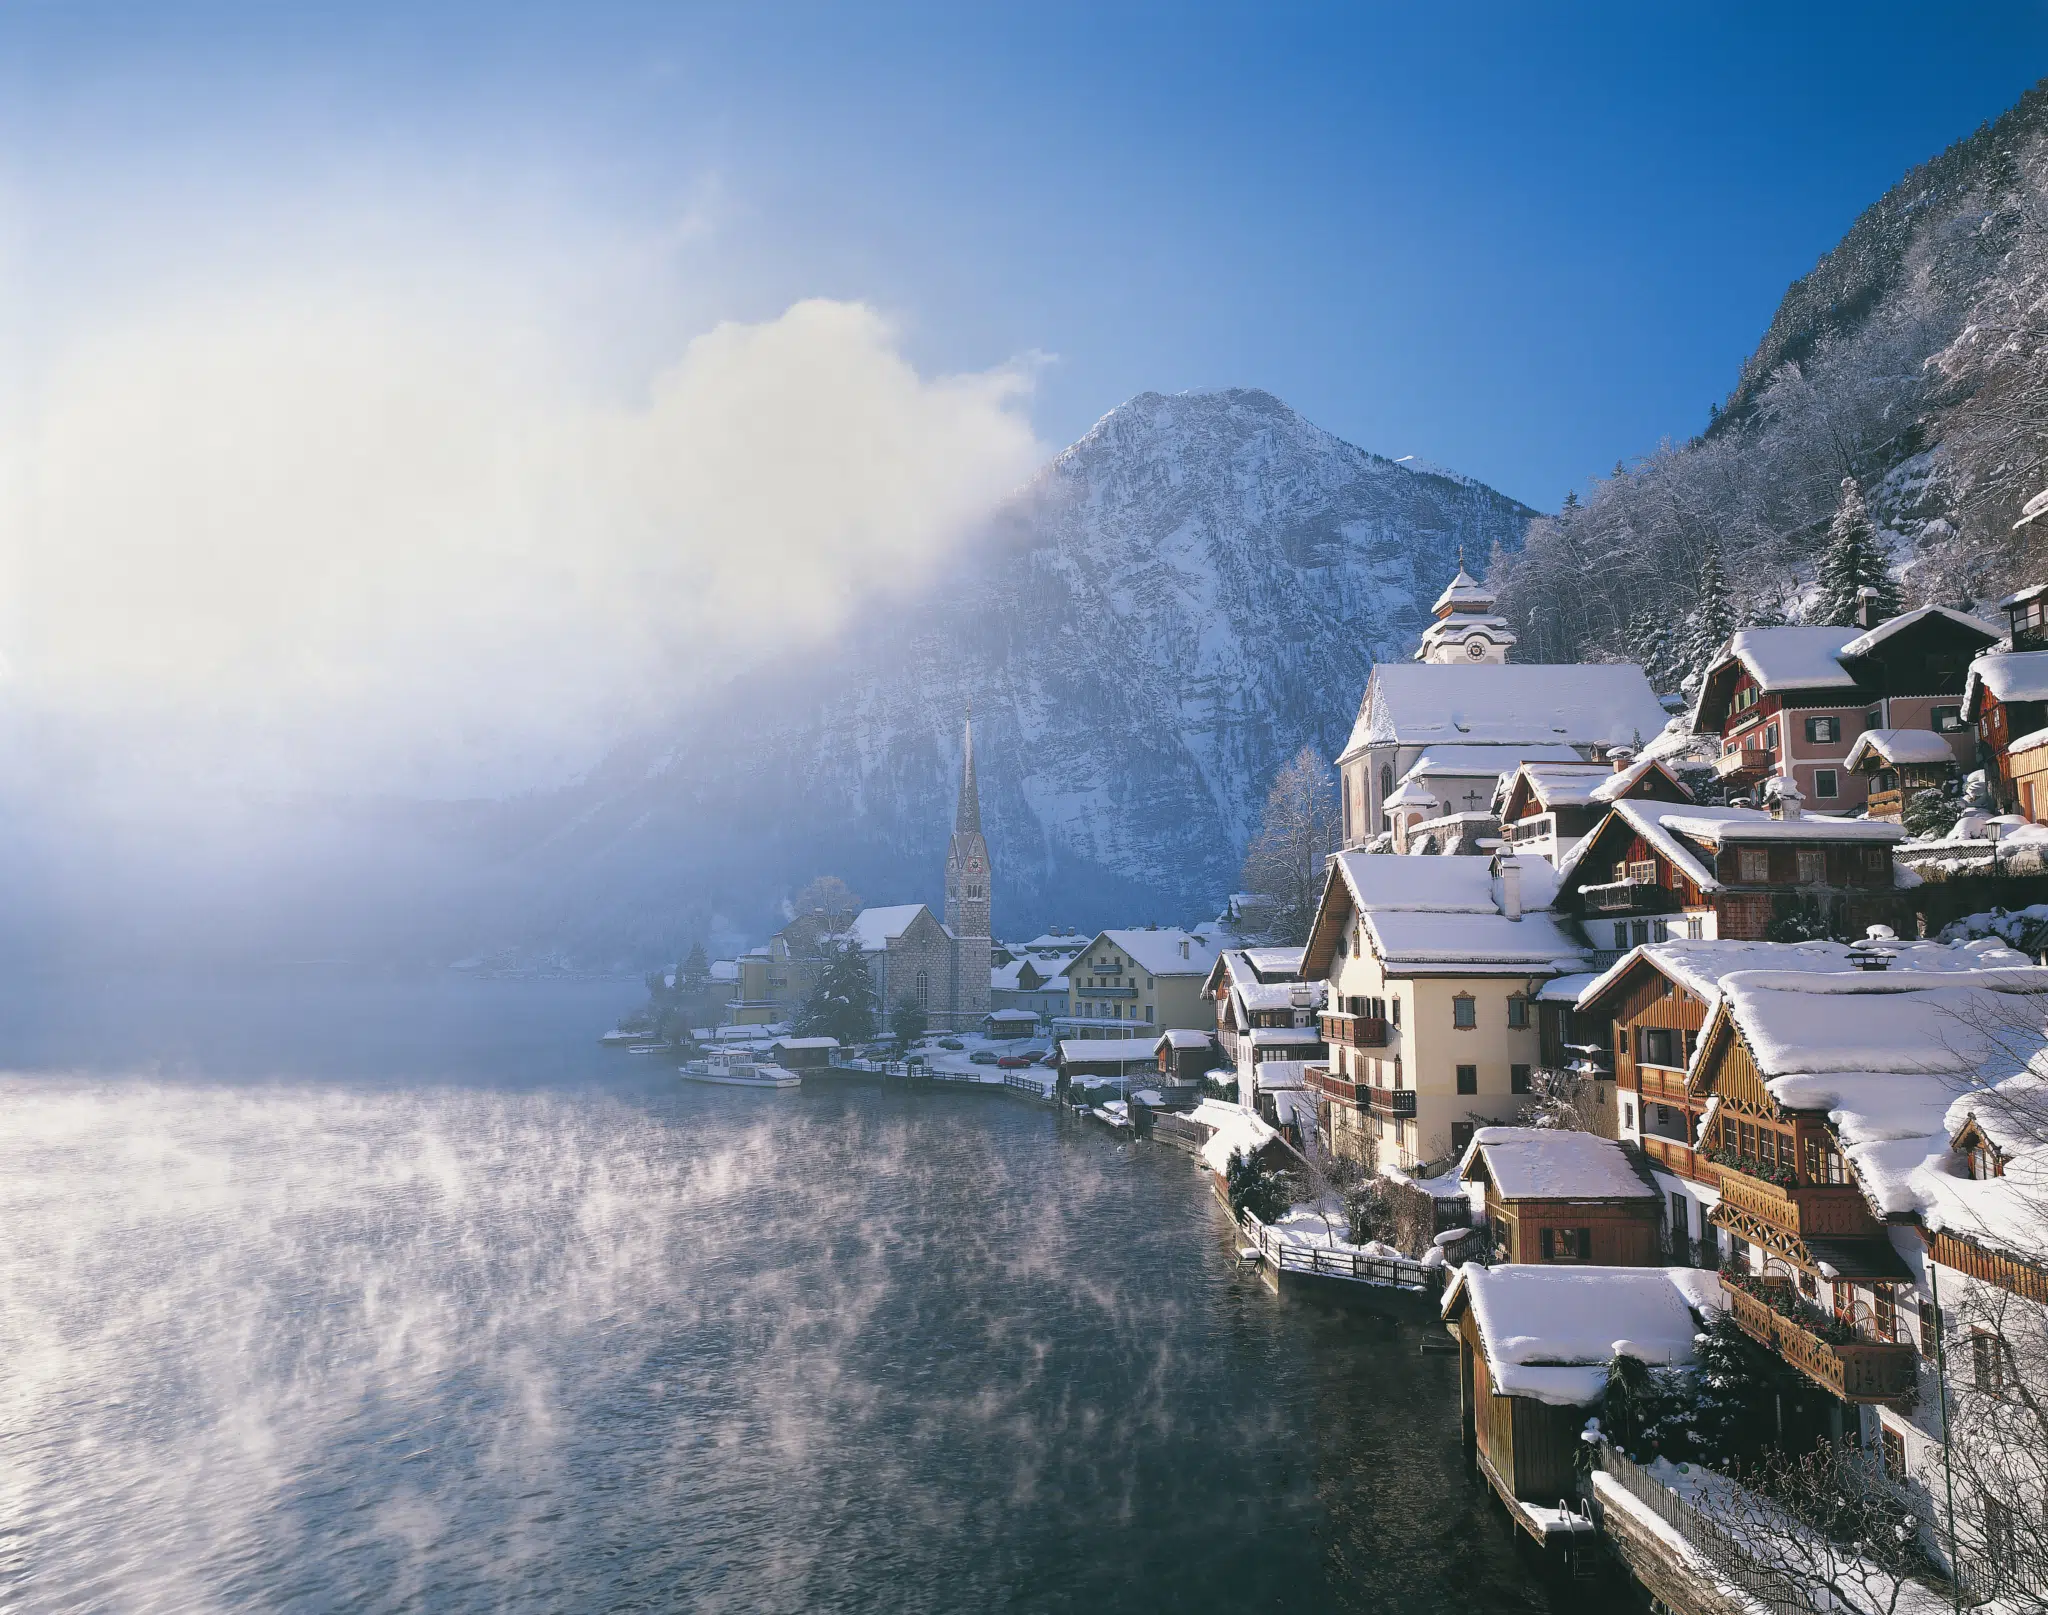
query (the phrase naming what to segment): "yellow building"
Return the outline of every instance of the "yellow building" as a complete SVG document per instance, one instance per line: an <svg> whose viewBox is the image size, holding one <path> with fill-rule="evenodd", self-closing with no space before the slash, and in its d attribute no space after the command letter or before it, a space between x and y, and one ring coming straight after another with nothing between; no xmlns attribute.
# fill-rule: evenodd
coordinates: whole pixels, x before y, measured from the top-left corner
<svg viewBox="0 0 2048 1615"><path fill-rule="evenodd" d="M1215 939L1173 928L1150 928L1099 932L1067 967L1068 1013L1057 1024L1057 1034L1064 1037L1132 1037L1134 1022L1139 1030L1193 1029L1209 1032L1214 1028L1214 1007L1203 998L1203 985L1218 956Z"/></svg>
<svg viewBox="0 0 2048 1615"><path fill-rule="evenodd" d="M1536 995L1552 976L1586 970L1592 955L1548 912L1556 877L1549 864L1534 858L1412 858L1347 851L1333 857L1301 967L1304 978L1326 982L1328 1065L1310 1068L1310 1077L1327 1102L1322 1119L1332 1150L1354 1160L1409 1169L1461 1155L1477 1125L1510 1123L1530 1101L1540 1055Z"/></svg>

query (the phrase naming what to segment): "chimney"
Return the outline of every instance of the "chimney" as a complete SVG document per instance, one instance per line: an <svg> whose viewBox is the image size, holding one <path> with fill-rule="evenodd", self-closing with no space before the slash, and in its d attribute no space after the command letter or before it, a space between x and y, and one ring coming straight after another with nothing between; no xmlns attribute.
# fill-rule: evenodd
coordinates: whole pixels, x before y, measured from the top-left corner
<svg viewBox="0 0 2048 1615"><path fill-rule="evenodd" d="M1499 860L1498 868L1502 884L1502 911L1507 919L1517 921L1522 917L1520 883L1521 874L1519 860L1510 856Z"/></svg>
<svg viewBox="0 0 2048 1615"><path fill-rule="evenodd" d="M1767 812L1771 818L1789 821L1800 820L1803 797L1792 779L1779 776L1766 781L1764 791Z"/></svg>
<svg viewBox="0 0 2048 1615"><path fill-rule="evenodd" d="M1615 773L1625 772L1634 761L1634 752L1626 746L1614 748L1610 755L1610 760Z"/></svg>
<svg viewBox="0 0 2048 1615"><path fill-rule="evenodd" d="M1856 595L1855 620L1857 626L1866 629L1877 627L1876 606L1879 592L1873 587L1866 585L1859 588Z"/></svg>

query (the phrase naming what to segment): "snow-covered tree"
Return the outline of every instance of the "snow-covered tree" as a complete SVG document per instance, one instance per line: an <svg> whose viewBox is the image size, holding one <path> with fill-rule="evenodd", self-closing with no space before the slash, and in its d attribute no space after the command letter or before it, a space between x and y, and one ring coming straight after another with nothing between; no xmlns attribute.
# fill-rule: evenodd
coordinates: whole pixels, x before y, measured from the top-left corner
<svg viewBox="0 0 2048 1615"><path fill-rule="evenodd" d="M1695 686L1716 653L1738 627L1717 540L1709 537L1697 572L1695 604L1687 619L1686 632L1680 652L1687 687Z"/></svg>
<svg viewBox="0 0 2048 1615"><path fill-rule="evenodd" d="M702 941L693 941L688 954L677 970L677 991L687 994L700 990L709 976L709 963Z"/></svg>
<svg viewBox="0 0 2048 1615"><path fill-rule="evenodd" d="M834 944L825 955L817 984L795 1017L795 1031L799 1036L832 1036L844 1044L863 1042L875 1036L877 1014L876 997L867 963L859 948L850 944Z"/></svg>
<svg viewBox="0 0 2048 1615"><path fill-rule="evenodd" d="M1326 857L1339 846L1341 823L1334 772L1316 748L1310 744L1279 770L1269 793L1259 830L1249 846L1240 877L1243 889L1271 899L1273 934L1287 942L1304 940L1322 890Z"/></svg>
<svg viewBox="0 0 2048 1615"><path fill-rule="evenodd" d="M1888 556L1871 523L1863 497L1854 479L1845 475L1840 484L1840 496L1816 577L1821 593L1812 617L1814 622L1848 627L1856 622L1861 591L1867 587L1876 591L1876 621L1895 615L1900 609L1899 591L1890 573Z"/></svg>

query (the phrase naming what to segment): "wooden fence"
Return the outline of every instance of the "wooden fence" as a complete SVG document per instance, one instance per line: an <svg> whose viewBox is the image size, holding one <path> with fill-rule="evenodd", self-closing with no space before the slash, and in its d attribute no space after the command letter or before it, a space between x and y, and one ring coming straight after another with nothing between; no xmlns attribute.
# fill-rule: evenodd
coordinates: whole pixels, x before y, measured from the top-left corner
<svg viewBox="0 0 2048 1615"><path fill-rule="evenodd" d="M1240 1226L1248 1242L1257 1248L1261 1258L1280 1271L1387 1286L1425 1293L1433 1292L1440 1286L1442 1269L1403 1257L1378 1257L1355 1250L1336 1250L1325 1247L1300 1245L1284 1240L1248 1211L1240 1213Z"/></svg>

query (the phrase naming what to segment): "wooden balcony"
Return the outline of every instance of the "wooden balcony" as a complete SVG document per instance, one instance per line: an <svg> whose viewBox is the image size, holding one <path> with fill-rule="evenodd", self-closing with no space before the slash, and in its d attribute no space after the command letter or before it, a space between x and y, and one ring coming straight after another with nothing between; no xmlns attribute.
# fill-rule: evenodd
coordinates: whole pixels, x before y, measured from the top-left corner
<svg viewBox="0 0 2048 1615"><path fill-rule="evenodd" d="M1768 1301L1723 1282L1737 1325L1800 1371L1845 1401L1861 1403L1889 1402L1910 1394L1917 1385L1917 1351L1911 1344L1861 1340L1830 1342L1774 1308ZM1790 1283L1777 1281L1788 1297Z"/></svg>
<svg viewBox="0 0 2048 1615"><path fill-rule="evenodd" d="M1642 1151L1654 1163L1675 1175L1712 1186L1719 1184L1721 1169L1681 1141L1645 1134L1642 1139Z"/></svg>
<svg viewBox="0 0 2048 1615"><path fill-rule="evenodd" d="M1326 1011L1321 1017L1324 1039L1332 1045L1347 1045L1360 1048L1383 1048L1387 1046L1389 1035L1388 1022L1382 1018Z"/></svg>
<svg viewBox="0 0 2048 1615"><path fill-rule="evenodd" d="M1902 820L1904 803L1906 793L1900 789L1871 792L1867 799L1867 813L1870 818L1882 818L1897 821Z"/></svg>
<svg viewBox="0 0 2048 1615"><path fill-rule="evenodd" d="M1805 1185L1788 1189L1752 1176L1739 1167L1720 1166L1722 1203L1800 1238L1883 1238L1883 1228L1876 1222L1857 1188L1845 1185Z"/></svg>
<svg viewBox="0 0 2048 1615"><path fill-rule="evenodd" d="M1676 910L1678 893L1650 881L1630 879L1581 887L1580 897L1585 909L1597 913L1668 913Z"/></svg>
<svg viewBox="0 0 2048 1615"><path fill-rule="evenodd" d="M1636 1070L1639 1092L1643 1098L1675 1107L1687 1105L1689 1098L1685 1075L1681 1070L1638 1063Z"/></svg>
<svg viewBox="0 0 2048 1615"><path fill-rule="evenodd" d="M1417 1095L1415 1089L1375 1087L1363 1087L1359 1090L1367 1095L1370 1108L1378 1114L1396 1119L1413 1119L1416 1114Z"/></svg>
<svg viewBox="0 0 2048 1615"><path fill-rule="evenodd" d="M1362 1111L1368 1108L1368 1086L1355 1082L1336 1071L1312 1065L1304 1073L1307 1085L1339 1104L1350 1106Z"/></svg>
<svg viewBox="0 0 2048 1615"><path fill-rule="evenodd" d="M1731 785L1752 783L1772 772L1777 762L1777 754L1771 750L1744 747L1726 752L1715 763L1715 772L1725 782Z"/></svg>

